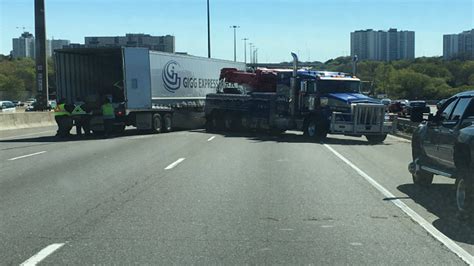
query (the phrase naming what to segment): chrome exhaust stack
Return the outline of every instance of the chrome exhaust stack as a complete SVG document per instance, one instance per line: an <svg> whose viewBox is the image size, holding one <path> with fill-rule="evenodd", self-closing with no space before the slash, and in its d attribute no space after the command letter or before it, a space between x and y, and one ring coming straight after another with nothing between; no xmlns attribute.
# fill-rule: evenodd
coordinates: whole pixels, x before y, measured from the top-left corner
<svg viewBox="0 0 474 266"><path fill-rule="evenodd" d="M293 70L292 77L290 80L290 88L289 103L291 117L295 115L295 103L296 105L295 97L297 82L298 59L298 57L295 53L291 53L291 54L293 58Z"/></svg>

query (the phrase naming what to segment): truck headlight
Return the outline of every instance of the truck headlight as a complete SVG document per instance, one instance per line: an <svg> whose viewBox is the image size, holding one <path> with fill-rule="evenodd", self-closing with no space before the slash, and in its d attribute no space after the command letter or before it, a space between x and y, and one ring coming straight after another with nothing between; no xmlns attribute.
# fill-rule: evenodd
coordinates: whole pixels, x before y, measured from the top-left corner
<svg viewBox="0 0 474 266"><path fill-rule="evenodd" d="M320 105L323 107L328 105L329 99L326 97L321 97L320 100Z"/></svg>

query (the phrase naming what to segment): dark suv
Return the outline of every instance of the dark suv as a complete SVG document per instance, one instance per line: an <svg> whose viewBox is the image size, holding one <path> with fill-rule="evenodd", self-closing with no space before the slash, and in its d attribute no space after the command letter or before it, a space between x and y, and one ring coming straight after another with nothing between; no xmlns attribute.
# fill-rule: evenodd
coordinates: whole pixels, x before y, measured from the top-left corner
<svg viewBox="0 0 474 266"><path fill-rule="evenodd" d="M435 115L429 115L428 121L423 121L415 131L412 137L412 151L413 161L409 166L409 170L412 174L414 183L423 186L427 186L432 183L434 174L440 175L456 179L456 197L457 207L460 213L464 215L471 214L474 209L474 99L474 91L466 91L468 92L459 93L448 99L441 105Z"/></svg>

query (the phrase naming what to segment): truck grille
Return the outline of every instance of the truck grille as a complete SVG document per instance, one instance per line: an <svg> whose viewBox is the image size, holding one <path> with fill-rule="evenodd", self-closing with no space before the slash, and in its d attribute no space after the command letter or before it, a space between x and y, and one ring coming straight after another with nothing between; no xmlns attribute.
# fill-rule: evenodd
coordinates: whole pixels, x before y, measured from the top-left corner
<svg viewBox="0 0 474 266"><path fill-rule="evenodd" d="M385 116L385 105L376 104L358 103L351 106L354 122L358 125L368 125L366 126L375 125L379 125L383 124Z"/></svg>

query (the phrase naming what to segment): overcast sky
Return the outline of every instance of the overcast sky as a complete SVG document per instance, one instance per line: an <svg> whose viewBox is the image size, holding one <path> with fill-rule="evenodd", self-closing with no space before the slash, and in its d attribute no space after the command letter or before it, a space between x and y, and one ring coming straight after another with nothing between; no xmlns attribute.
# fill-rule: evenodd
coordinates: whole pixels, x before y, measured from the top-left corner
<svg viewBox="0 0 474 266"><path fill-rule="evenodd" d="M270 62L291 61L290 51L298 52L301 60L322 61L350 53L350 31L362 29L387 30L391 28L415 31L415 56L442 56L442 34L455 33L474 28L474 0L357 0L344 1L294 0L275 0L271 1L255 0L210 0L211 10L211 41L213 58L233 59L233 32L229 25L239 25L237 32L237 48L238 60L243 60L243 37L249 38L259 48L259 62ZM131 1L119 0L46 0L47 38L68 39L75 43L84 43L84 36L115 36L127 33L147 33L153 35L163 35L170 34L176 36L176 51L187 52L194 55L207 56L207 35L206 0L135 0ZM34 34L34 0L0 0L0 53L8 54L12 48L12 38L18 37L23 31L22 27Z"/></svg>

